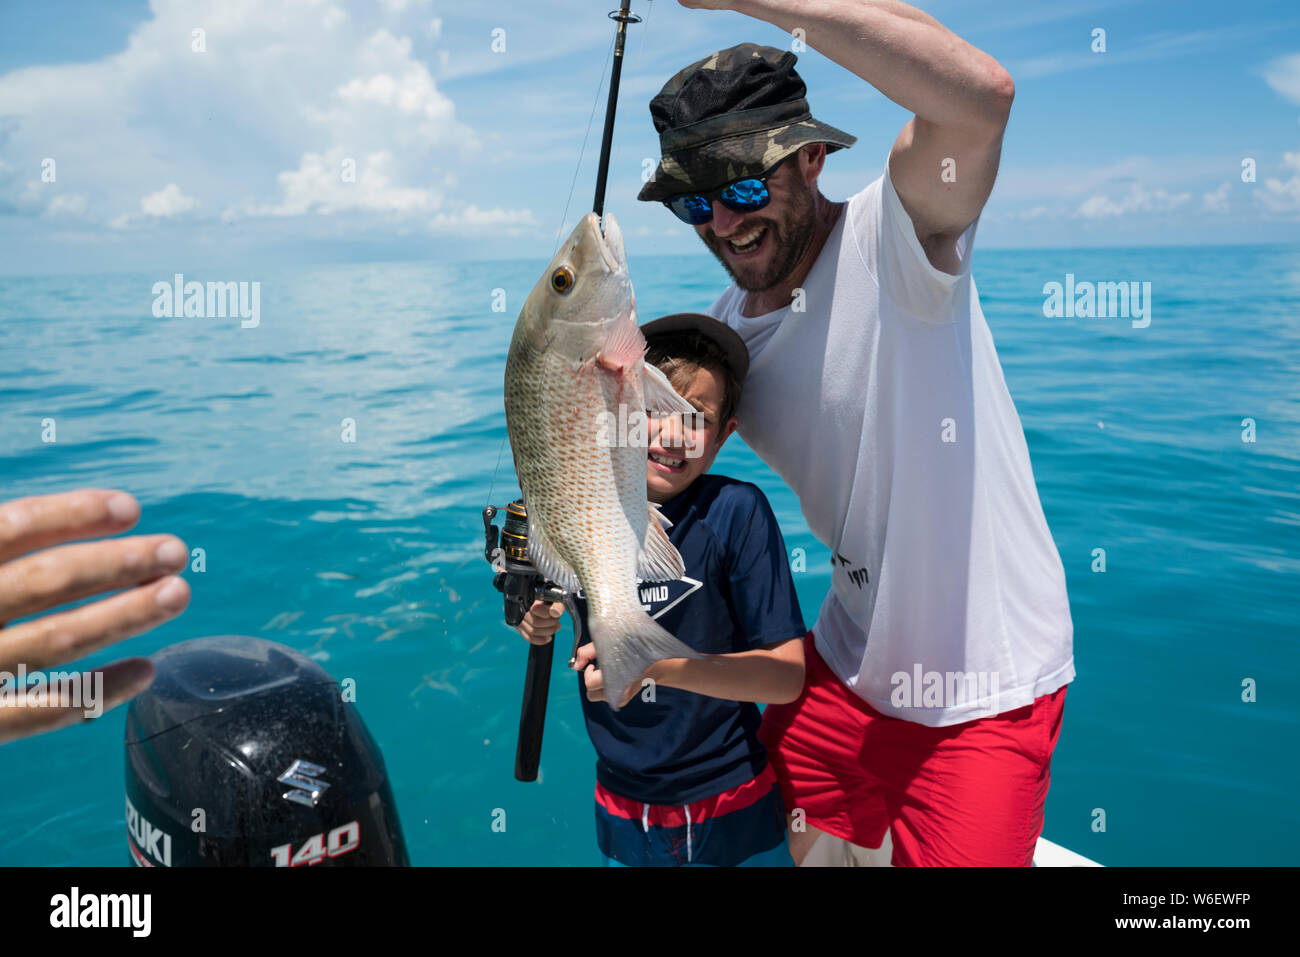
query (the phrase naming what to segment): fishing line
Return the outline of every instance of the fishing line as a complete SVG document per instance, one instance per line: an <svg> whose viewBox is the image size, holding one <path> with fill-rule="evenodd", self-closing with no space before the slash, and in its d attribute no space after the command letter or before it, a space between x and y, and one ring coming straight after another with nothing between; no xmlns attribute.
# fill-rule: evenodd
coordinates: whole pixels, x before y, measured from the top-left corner
<svg viewBox="0 0 1300 957"><path fill-rule="evenodd" d="M484 508L491 507L492 495L494 487L495 477L499 470L500 463L502 458L506 441L508 437L508 432L502 439L499 448L497 461L491 476L490 485L487 500Z"/></svg>
<svg viewBox="0 0 1300 957"><path fill-rule="evenodd" d="M649 21L655 4L651 3L647 9L646 15L643 22L643 29L641 33L641 41L639 45L636 58L635 69L639 69L641 55L645 45L646 36L648 33Z"/></svg>
<svg viewBox="0 0 1300 957"><path fill-rule="evenodd" d="M553 256L558 249L562 240L564 226L575 189L591 128L604 84L605 76L616 41L612 39L598 83L589 120L580 151L579 159L575 170L559 227L557 233L553 252Z"/></svg>

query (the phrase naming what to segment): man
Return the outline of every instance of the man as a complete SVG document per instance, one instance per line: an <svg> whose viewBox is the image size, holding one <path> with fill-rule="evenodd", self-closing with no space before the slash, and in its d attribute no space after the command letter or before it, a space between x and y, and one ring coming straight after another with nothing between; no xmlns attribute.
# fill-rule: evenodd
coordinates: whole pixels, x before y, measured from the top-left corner
<svg viewBox="0 0 1300 957"><path fill-rule="evenodd" d="M0 502L0 685L19 673L49 670L162 624L184 610L190 598L189 586L176 575L188 565L189 549L173 535L159 534L91 541L128 530L139 520L140 506L132 496L121 491L90 489ZM85 707L50 706L42 697L0 695L0 743L86 720ZM134 697L150 685L155 671L147 658L127 658L102 668L102 709L106 711ZM66 611L51 611L64 604L115 591L119 593Z"/></svg>
<svg viewBox="0 0 1300 957"><path fill-rule="evenodd" d="M838 0L813 6L789 0L680 0L684 6L736 10L802 34L809 44L915 114L896 139L882 175L845 203L830 202L816 187L827 153L853 145L855 138L811 118L792 53L746 43L712 55L675 75L650 105L664 157L638 198L663 203L694 228L735 280L709 311L735 328L749 346L751 365L740 415L742 437L795 491L812 532L832 549L833 578L806 651L808 678L800 700L767 708L762 729L791 813L791 849L799 863L822 832L870 849L892 834L894 864L1029 865L1038 838L1066 685L1074 676L1071 623L1063 571L1037 496L1023 433L1002 374L969 268L976 221L993 186L1014 88L1005 70L927 15L895 0Z"/></svg>

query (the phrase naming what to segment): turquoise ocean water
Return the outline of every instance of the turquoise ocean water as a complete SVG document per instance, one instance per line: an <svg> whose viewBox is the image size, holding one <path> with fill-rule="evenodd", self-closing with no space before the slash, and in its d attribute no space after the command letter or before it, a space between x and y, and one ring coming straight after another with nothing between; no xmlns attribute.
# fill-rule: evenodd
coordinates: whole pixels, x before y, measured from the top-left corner
<svg viewBox="0 0 1300 957"><path fill-rule="evenodd" d="M247 633L283 642L314 656L338 679L355 678L358 707L382 748L415 864L594 864L593 754L581 721L575 678L556 662L540 783L513 781L513 756L526 646L505 624L482 552L481 507L517 495L505 434L500 382L514 317L544 264L540 261L329 266L240 276L186 271L186 279L261 281L261 325L248 330L232 319L154 319L153 275L0 277L0 490L3 498L90 486L127 488L143 502L142 532L172 531L207 554L188 612L163 628L87 660L92 665L204 634ZM1300 246L976 252L975 276L1029 443L1040 496L1068 575L1078 676L1070 691L1048 799L1045 836L1105 864L1295 864L1300 858L1295 750L1300 714ZM0 747L0 863L124 865L122 709L95 723ZM810 625L829 582L828 551L808 534L793 494L735 438L714 469L757 482L771 498L791 549L805 549L808 570L794 577ZM631 259L641 316L708 307L725 278L703 249L687 257ZM1045 319L1043 284L1077 280L1151 282L1153 309L1147 329L1121 319ZM340 441L343 419L356 420L356 443ZM45 418L56 420L57 443L40 441ZM1106 572L1092 571L1096 548L1105 549ZM1247 678L1258 687L1255 703L1241 700ZM1254 420L1256 442L1242 441L1245 418ZM506 831L492 829L496 808L506 811ZM494 290L504 290L506 311L493 312Z"/></svg>

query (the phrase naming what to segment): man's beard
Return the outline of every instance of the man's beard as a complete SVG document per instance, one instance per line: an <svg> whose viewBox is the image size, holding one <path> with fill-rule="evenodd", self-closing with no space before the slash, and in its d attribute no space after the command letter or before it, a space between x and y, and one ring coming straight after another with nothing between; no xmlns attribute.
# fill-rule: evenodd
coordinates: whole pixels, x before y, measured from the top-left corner
<svg viewBox="0 0 1300 957"><path fill-rule="evenodd" d="M774 252L770 265L764 273L755 279L741 279L722 250L727 240L720 239L710 230L703 235L705 243L730 275L738 287L748 292L764 292L777 286L792 273L808 248L815 230L815 215L812 190L808 189L796 189L792 195L786 220L782 223L762 217L747 220L744 232L761 225L767 227Z"/></svg>

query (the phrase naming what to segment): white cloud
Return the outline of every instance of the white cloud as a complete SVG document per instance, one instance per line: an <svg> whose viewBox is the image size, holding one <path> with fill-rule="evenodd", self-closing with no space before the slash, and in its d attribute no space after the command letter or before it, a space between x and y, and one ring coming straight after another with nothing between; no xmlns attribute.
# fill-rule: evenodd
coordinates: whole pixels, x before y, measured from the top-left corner
<svg viewBox="0 0 1300 957"><path fill-rule="evenodd" d="M1223 175L1223 160L1218 157L1175 155L1151 156L1129 155L1106 162L1072 161L1062 156L1053 162L1013 165L1014 157L1005 157L994 194L1002 201L1015 200L1031 204L1081 201L1089 197L1135 184L1159 184L1167 189L1189 190L1202 188L1207 180L1214 181Z"/></svg>
<svg viewBox="0 0 1300 957"><path fill-rule="evenodd" d="M1283 214L1300 214L1300 153L1285 153L1282 164L1284 170L1289 169L1294 173L1287 179L1267 178L1263 184L1263 189L1256 193L1257 199L1271 212Z"/></svg>
<svg viewBox="0 0 1300 957"><path fill-rule="evenodd" d="M389 14L399 15L403 13L409 8L413 6L427 6L430 0L382 0L382 5Z"/></svg>
<svg viewBox="0 0 1300 957"><path fill-rule="evenodd" d="M1269 24L1251 23L1233 27L1219 27L1181 32L1163 31L1118 42L1109 36L1106 52L1092 52L1090 31L1083 33L1071 48L1021 60L1009 60L1006 67L1016 81L1040 78L1083 69L1128 65L1175 57L1186 57L1222 49L1228 44L1256 42L1260 33Z"/></svg>
<svg viewBox="0 0 1300 957"><path fill-rule="evenodd" d="M67 193L56 195L47 206L46 213L52 216L80 216L85 213L87 206L87 197L80 194Z"/></svg>
<svg viewBox="0 0 1300 957"><path fill-rule="evenodd" d="M365 211L403 216L433 211L442 203L440 194L425 188L396 186L393 181L393 155L386 150L363 157L346 157L336 147L326 154L308 153L303 156L298 169L281 172L277 178L283 196L281 203L255 206L230 212L252 216L295 216L313 213L328 215L350 211Z"/></svg>
<svg viewBox="0 0 1300 957"><path fill-rule="evenodd" d="M1263 75L1268 85L1291 103L1300 105L1300 53L1275 58L1263 67Z"/></svg>
<svg viewBox="0 0 1300 957"><path fill-rule="evenodd" d="M1008 9L1000 10L996 22L996 29L1001 32L1030 27L1040 27L1045 24L1072 19L1094 19L1104 9L1128 3L1130 0L1090 0L1080 3L1055 0L1050 4L1030 4L1019 10L1013 5L1007 5ZM930 2L924 5L931 14L947 23L958 15L970 15L969 3L963 0L948 8L936 9ZM979 19L984 19L978 12L973 15ZM955 24L952 29L957 30Z"/></svg>
<svg viewBox="0 0 1300 957"><path fill-rule="evenodd" d="M152 0L152 18L136 27L123 51L91 63L23 68L0 76L0 111L7 116L0 145L5 160L34 155L57 158L60 173L76 170L76 198L55 199L12 176L0 179L0 200L30 214L83 215L88 225L146 228L185 214L220 214L225 221L327 216L353 216L359 229L399 221L433 230L458 221L472 225L499 215L513 223L532 222L529 210L484 209L471 203L475 197L444 194L457 169L482 151L476 132L457 119L456 109L402 30L423 31L436 21L428 0L388 3L389 13L403 16L384 29L358 30L343 0ZM196 25L206 30L206 52L192 52L189 38ZM374 11L369 4L354 0L356 20L369 20ZM343 160L355 160L355 182L343 179Z"/></svg>
<svg viewBox="0 0 1300 957"><path fill-rule="evenodd" d="M110 220L107 225L111 229L119 230L137 228L147 224L156 224L162 220L175 218L195 209L199 204L194 198L183 193L177 184L173 182L160 189L144 196L139 201L140 213L122 213Z"/></svg>
<svg viewBox="0 0 1300 957"><path fill-rule="evenodd" d="M1015 213L1009 214L1007 218L1012 219L1017 219L1023 221L1031 221L1039 219L1051 213L1050 209L1047 205L1039 204L1028 209Z"/></svg>
<svg viewBox="0 0 1300 957"><path fill-rule="evenodd" d="M1202 199L1202 207L1207 211L1221 213L1228 211L1228 197L1232 187L1231 182L1225 182L1212 192L1203 194Z"/></svg>
<svg viewBox="0 0 1300 957"><path fill-rule="evenodd" d="M493 208L489 210L482 210L471 204L453 213L439 213L432 218L429 225L434 232L462 232L466 231L501 232L511 236L517 236L536 228L539 224L530 210Z"/></svg>
<svg viewBox="0 0 1300 957"><path fill-rule="evenodd" d="M1137 184L1131 184L1128 194L1115 200L1103 194L1097 194L1084 201L1077 209L1075 215L1088 219L1122 216L1132 213L1153 213L1173 211L1185 205L1191 198L1191 193L1171 194L1161 188L1149 190Z"/></svg>
<svg viewBox="0 0 1300 957"><path fill-rule="evenodd" d="M344 105L343 111L375 107L392 108L406 118L422 118L433 122L451 124L454 119L454 107L451 101L437 90L434 80L423 65L411 59L411 41L408 37L397 38L385 30L380 30L370 38L365 47L366 75L354 77L338 89L338 97Z"/></svg>
<svg viewBox="0 0 1300 957"><path fill-rule="evenodd" d="M194 209L198 202L192 197L185 195L175 183L168 183L165 187L140 199L140 208L145 215L160 218L167 218L176 216Z"/></svg>

